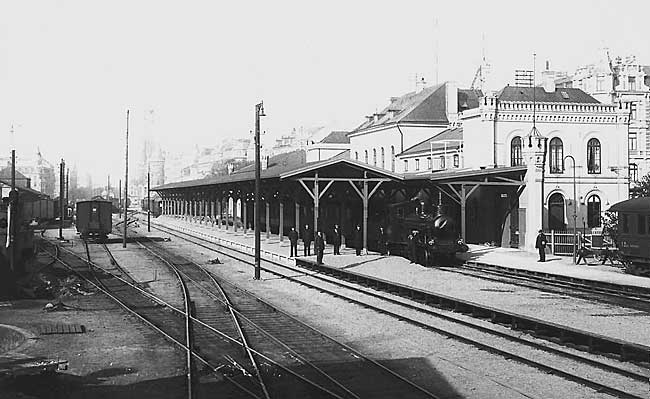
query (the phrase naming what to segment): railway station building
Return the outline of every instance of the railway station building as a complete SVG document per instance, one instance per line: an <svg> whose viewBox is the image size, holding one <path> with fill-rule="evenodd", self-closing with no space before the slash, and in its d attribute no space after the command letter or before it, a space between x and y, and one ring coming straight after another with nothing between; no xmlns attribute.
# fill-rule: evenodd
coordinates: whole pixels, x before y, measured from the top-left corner
<svg viewBox="0 0 650 399"><path fill-rule="evenodd" d="M442 84L418 89L400 97L391 97L387 108L369 116L356 128L345 134L335 132L305 149L277 155L263 161L261 214L258 221L264 231L282 236L293 226L299 231L306 224L328 232L337 223L348 236L357 223L364 231L364 248L373 249L375 233L386 223L387 205L412 200L435 206L440 197L448 213L458 222L460 236L470 243L484 243L533 250L537 229L567 230L575 224L586 229L600 226L600 215L607 205L628 198L627 159L627 130L629 111L624 104L604 105L579 89L556 89L554 84L541 87L506 87L494 94L460 88L450 81ZM162 197L163 213L226 229L253 229L254 166L248 166L225 176L167 184L154 188Z"/></svg>

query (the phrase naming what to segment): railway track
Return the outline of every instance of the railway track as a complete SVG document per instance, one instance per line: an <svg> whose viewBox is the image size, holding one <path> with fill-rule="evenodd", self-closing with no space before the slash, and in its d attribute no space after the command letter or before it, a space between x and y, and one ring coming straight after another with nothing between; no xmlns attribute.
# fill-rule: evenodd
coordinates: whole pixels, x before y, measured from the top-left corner
<svg viewBox="0 0 650 399"><path fill-rule="evenodd" d="M523 338L505 330L487 326L483 323L471 322L448 313L435 310L417 301L410 301L376 291L377 284L372 289L321 274L305 273L305 269L265 260L263 270L281 277L339 297L437 333L443 334L478 347L558 375L619 397L646 397L649 372L647 368L624 364L605 358L581 354L558 346L540 342L533 338ZM155 228L211 250L244 262L252 266L251 255L245 252L225 247L216 248L214 243L174 231L156 224L151 224ZM422 322L423 315L441 319L434 323L430 321ZM532 351L536 352L534 356L523 356L519 354ZM377 300L381 302L388 302L390 306L372 303ZM458 325L473 332L459 331ZM362 299L355 298L360 294L367 296ZM478 340L476 330L483 334ZM447 324L440 328L440 320Z"/></svg>
<svg viewBox="0 0 650 399"><path fill-rule="evenodd" d="M551 292L558 292L568 295L593 299L639 310L650 311L650 292L639 287L626 286L604 283L597 281L553 275L541 272L535 272L474 262L469 262L459 267L449 268L438 268L447 272L465 275L477 278L536 289Z"/></svg>

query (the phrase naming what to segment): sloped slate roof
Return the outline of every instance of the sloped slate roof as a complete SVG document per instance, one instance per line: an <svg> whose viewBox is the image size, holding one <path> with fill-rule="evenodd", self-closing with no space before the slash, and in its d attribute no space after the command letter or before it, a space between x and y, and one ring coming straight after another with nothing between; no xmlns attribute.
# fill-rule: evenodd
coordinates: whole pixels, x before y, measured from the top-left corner
<svg viewBox="0 0 650 399"><path fill-rule="evenodd" d="M436 150L444 149L445 147L449 149L458 149L461 145L460 141L455 140L463 140L463 129L459 127L447 129L430 138L425 140L410 147L398 155L405 155L416 154L430 151L431 149ZM446 140L454 140L450 142L446 142Z"/></svg>
<svg viewBox="0 0 650 399"><path fill-rule="evenodd" d="M581 90L576 88L558 88L553 92L546 92L543 87L529 87L505 86L498 95L500 101L532 102L534 96L536 102L563 103L588 103L599 104L600 102L588 94ZM562 93L566 93L566 97Z"/></svg>
<svg viewBox="0 0 650 399"><path fill-rule="evenodd" d="M390 104L378 113L383 116L378 120L366 121L356 128L353 132L397 122L404 121L433 122L448 122L446 115L445 105L445 83L434 86L427 87L418 92L411 92L399 97L393 98Z"/></svg>
<svg viewBox="0 0 650 399"><path fill-rule="evenodd" d="M0 170L0 179L11 181L11 166L8 166ZM15 176L17 180L19 179L24 180L28 179L27 177L16 169L15 172Z"/></svg>
<svg viewBox="0 0 650 399"><path fill-rule="evenodd" d="M157 187L152 188L152 191L190 187L202 186L242 181L253 180L255 177L255 167L253 163L229 175L220 176L165 184ZM304 150L298 150L290 152L279 154L270 158L268 167L264 170L261 170L261 179L277 178L283 173L297 168L306 164L306 155Z"/></svg>
<svg viewBox="0 0 650 399"><path fill-rule="evenodd" d="M342 131L332 131L331 133L322 140L320 141L321 143L330 144L346 144L350 143L349 137L347 135L348 132Z"/></svg>

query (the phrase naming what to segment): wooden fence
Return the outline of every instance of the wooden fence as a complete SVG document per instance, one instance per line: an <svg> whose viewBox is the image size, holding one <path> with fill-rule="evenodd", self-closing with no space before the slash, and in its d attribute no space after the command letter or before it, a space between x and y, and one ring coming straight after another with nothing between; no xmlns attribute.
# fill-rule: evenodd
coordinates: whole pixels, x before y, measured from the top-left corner
<svg viewBox="0 0 650 399"><path fill-rule="evenodd" d="M548 237L551 253L557 255L572 255L574 248L574 235L572 230L552 230L544 232ZM586 247L591 248L601 248L605 245L614 246L608 236L604 236L601 228L595 228L593 229L588 229L583 232L579 229L576 234L576 240L578 235L582 234ZM576 247L579 248L579 243L576 241Z"/></svg>

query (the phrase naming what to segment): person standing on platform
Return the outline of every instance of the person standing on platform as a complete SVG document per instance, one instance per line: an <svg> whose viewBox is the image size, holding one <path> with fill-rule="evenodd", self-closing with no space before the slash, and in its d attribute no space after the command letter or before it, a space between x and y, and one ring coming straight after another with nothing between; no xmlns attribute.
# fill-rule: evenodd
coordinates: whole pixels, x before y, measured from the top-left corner
<svg viewBox="0 0 650 399"><path fill-rule="evenodd" d="M353 232L353 243L356 250L356 256L360 256L363 248L363 234L361 230L359 225L356 225L356 226Z"/></svg>
<svg viewBox="0 0 650 399"><path fill-rule="evenodd" d="M294 227L293 226L288 234L288 236L290 243L290 257L297 257L297 250L298 234Z"/></svg>
<svg viewBox="0 0 650 399"><path fill-rule="evenodd" d="M325 241L323 233L320 231L318 231L315 238L315 250L317 258L317 265L321 265L322 263L323 256L325 247Z"/></svg>
<svg viewBox="0 0 650 399"><path fill-rule="evenodd" d="M586 265L588 265L589 264L586 258L586 257L589 253L589 252L586 247L586 241L583 236L582 233L578 232L578 239L579 247L577 251L577 259L576 264L580 264L581 261L584 260Z"/></svg>
<svg viewBox="0 0 650 399"><path fill-rule="evenodd" d="M304 256L311 256L311 244L313 240L313 233L308 224L306 224L303 233L303 240L304 246L303 253L304 251Z"/></svg>
<svg viewBox="0 0 650 399"><path fill-rule="evenodd" d="M386 255L387 253L387 247L388 247L385 234L383 227L379 227L378 238L378 249L381 255Z"/></svg>
<svg viewBox="0 0 650 399"><path fill-rule="evenodd" d="M334 255L340 255L340 248L342 239L341 238L341 232L339 227L338 224L335 224L333 230L332 235L333 233L333 239Z"/></svg>
<svg viewBox="0 0 650 399"><path fill-rule="evenodd" d="M538 231L538 235L536 239L536 246L534 246L538 249L539 253L539 257L538 262L545 262L545 250L547 243L547 239L545 235L541 229Z"/></svg>
<svg viewBox="0 0 650 399"><path fill-rule="evenodd" d="M416 253L415 244L414 233L412 230L411 234L408 235L407 240L407 246L408 258L411 264L416 262Z"/></svg>

